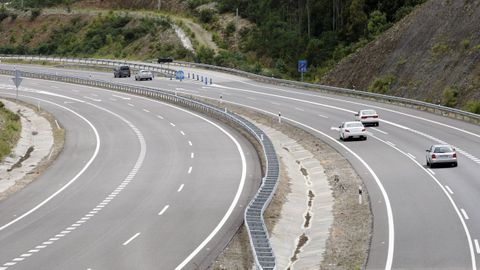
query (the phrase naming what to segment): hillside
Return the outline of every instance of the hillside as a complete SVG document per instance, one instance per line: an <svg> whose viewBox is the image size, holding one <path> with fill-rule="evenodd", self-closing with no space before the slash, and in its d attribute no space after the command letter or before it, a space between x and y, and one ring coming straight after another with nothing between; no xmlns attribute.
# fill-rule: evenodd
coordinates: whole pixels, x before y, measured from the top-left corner
<svg viewBox="0 0 480 270"><path fill-rule="evenodd" d="M419 7L412 13L372 42L356 53L344 59L330 72L324 78L322 83L339 86L395 95L437 103L452 107L457 107L480 113L480 1L464 0L449 1L445 0L430 0Z"/></svg>

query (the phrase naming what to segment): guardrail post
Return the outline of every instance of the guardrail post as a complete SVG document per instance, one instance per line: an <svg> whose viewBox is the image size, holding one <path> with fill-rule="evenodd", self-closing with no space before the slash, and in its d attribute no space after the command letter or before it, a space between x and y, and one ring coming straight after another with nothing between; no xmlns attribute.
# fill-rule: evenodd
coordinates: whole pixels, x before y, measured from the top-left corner
<svg viewBox="0 0 480 270"><path fill-rule="evenodd" d="M282 119L281 112L279 112L278 115L278 122L281 123Z"/></svg>
<svg viewBox="0 0 480 270"><path fill-rule="evenodd" d="M210 78L210 86L212 83L212 78Z"/></svg>

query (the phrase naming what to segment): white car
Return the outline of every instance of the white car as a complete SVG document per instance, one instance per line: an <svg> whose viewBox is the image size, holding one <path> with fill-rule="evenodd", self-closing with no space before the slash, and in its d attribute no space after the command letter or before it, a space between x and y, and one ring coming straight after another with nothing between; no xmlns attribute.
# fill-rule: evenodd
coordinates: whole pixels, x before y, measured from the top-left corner
<svg viewBox="0 0 480 270"><path fill-rule="evenodd" d="M363 140L367 140L367 134L366 129L363 124L359 121L352 121L350 122L345 122L340 126L339 127L339 134L340 140L345 140L353 138L358 138Z"/></svg>
<svg viewBox="0 0 480 270"><path fill-rule="evenodd" d="M355 118L356 120L361 122L365 125L368 125L379 126L379 117L376 111L372 109L367 109L365 110L361 110L357 113L355 114Z"/></svg>
<svg viewBox="0 0 480 270"><path fill-rule="evenodd" d="M139 72L135 75L135 79L136 81L143 80L153 80L153 76L152 72L151 72L147 70L139 70Z"/></svg>
<svg viewBox="0 0 480 270"><path fill-rule="evenodd" d="M426 165L432 168L436 165L447 164L455 167L458 166L457 154L455 149L452 146L448 145L432 145L425 151L427 152L426 157Z"/></svg>

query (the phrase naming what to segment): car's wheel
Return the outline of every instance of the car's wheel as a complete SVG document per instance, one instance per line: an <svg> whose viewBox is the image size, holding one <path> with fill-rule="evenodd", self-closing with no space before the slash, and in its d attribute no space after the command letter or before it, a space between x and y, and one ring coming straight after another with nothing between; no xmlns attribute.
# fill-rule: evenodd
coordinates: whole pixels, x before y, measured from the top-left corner
<svg viewBox="0 0 480 270"><path fill-rule="evenodd" d="M430 161L429 163L428 159L426 159L426 166L429 167L430 167Z"/></svg>
<svg viewBox="0 0 480 270"><path fill-rule="evenodd" d="M453 167L457 167L458 165L457 161L456 163L455 161L453 164Z"/></svg>
<svg viewBox="0 0 480 270"><path fill-rule="evenodd" d="M367 140L367 136L365 136L364 135L363 140Z"/></svg>
<svg viewBox="0 0 480 270"><path fill-rule="evenodd" d="M379 122L377 122L376 124L377 128L379 126Z"/></svg>

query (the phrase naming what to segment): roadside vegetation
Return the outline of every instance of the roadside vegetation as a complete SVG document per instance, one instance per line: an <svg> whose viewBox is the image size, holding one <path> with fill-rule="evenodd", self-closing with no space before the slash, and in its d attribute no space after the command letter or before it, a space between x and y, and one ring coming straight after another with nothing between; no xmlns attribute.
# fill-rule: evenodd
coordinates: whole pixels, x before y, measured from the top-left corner
<svg viewBox="0 0 480 270"><path fill-rule="evenodd" d="M21 129L20 116L10 111L5 108L3 103L0 101L0 161L2 160L11 153L11 149L14 147L20 136Z"/></svg>

